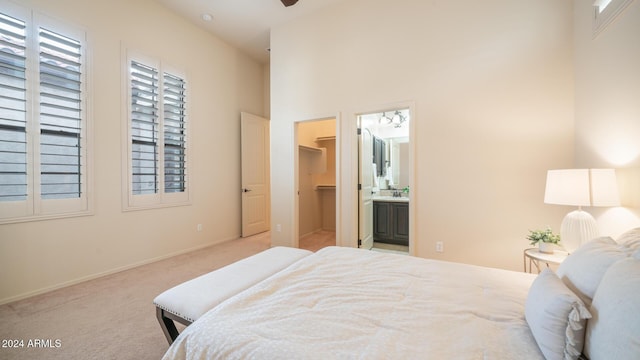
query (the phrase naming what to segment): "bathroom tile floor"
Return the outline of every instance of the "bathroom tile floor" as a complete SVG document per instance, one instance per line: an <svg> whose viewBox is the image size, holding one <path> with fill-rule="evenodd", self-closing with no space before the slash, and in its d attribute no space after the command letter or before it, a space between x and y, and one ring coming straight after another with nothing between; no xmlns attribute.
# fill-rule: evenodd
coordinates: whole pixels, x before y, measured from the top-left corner
<svg viewBox="0 0 640 360"><path fill-rule="evenodd" d="M374 242L373 248L370 250L374 251L394 253L406 255L408 255L409 251L409 247L404 245L388 244L386 243Z"/></svg>

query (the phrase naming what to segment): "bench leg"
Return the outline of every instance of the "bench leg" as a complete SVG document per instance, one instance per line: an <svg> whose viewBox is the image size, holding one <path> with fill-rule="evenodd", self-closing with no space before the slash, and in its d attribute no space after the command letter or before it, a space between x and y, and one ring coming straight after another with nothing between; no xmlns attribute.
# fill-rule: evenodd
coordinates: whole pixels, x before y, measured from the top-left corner
<svg viewBox="0 0 640 360"><path fill-rule="evenodd" d="M156 315L160 325L167 340L170 346L179 334L177 329L172 319L165 316L165 311L157 306L156 311Z"/></svg>

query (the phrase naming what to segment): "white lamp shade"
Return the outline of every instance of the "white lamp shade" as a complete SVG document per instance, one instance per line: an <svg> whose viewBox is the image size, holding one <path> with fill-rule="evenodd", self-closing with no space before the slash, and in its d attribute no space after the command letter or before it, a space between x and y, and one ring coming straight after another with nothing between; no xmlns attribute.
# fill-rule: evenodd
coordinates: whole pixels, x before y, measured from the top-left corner
<svg viewBox="0 0 640 360"><path fill-rule="evenodd" d="M589 176L589 169L563 169L561 170L549 170L547 174L544 202L550 204L580 206L590 206Z"/></svg>
<svg viewBox="0 0 640 360"><path fill-rule="evenodd" d="M565 169L561 170L548 170L547 177L544 202L550 204L580 206L619 206L620 202L616 176L614 169Z"/></svg>
<svg viewBox="0 0 640 360"><path fill-rule="evenodd" d="M619 192L618 191L616 174L614 169L590 169L591 179L591 200L592 206L619 206L620 204Z"/></svg>

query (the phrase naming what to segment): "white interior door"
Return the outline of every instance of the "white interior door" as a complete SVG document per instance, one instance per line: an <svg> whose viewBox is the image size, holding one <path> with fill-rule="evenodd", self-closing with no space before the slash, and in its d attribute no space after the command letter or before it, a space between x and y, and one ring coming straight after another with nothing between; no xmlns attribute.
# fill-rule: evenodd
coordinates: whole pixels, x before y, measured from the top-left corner
<svg viewBox="0 0 640 360"><path fill-rule="evenodd" d="M359 136L359 182L360 186L359 195L359 238L361 241L360 247L366 249L371 249L373 246L373 201L372 197L373 191L373 152L372 135L368 129L363 128Z"/></svg>
<svg viewBox="0 0 640 360"><path fill-rule="evenodd" d="M242 182L241 186L242 196L242 237L249 236L269 230L270 217L269 148L269 120L244 112L241 115L241 160Z"/></svg>

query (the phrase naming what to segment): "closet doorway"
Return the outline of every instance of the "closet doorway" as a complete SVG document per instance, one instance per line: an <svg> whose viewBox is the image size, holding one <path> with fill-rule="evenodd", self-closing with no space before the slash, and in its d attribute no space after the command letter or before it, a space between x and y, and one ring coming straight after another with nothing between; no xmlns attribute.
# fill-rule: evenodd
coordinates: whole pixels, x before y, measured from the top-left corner
<svg viewBox="0 0 640 360"><path fill-rule="evenodd" d="M336 119L327 119L301 122L297 123L298 169L297 191L298 199L298 247L314 251L327 246L336 246Z"/></svg>

